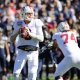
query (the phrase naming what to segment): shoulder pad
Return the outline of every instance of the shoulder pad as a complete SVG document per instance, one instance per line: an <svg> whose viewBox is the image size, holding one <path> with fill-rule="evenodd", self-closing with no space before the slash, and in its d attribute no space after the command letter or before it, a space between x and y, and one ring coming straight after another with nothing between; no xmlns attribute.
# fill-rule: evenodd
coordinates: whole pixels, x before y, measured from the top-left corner
<svg viewBox="0 0 80 80"><path fill-rule="evenodd" d="M20 21L17 21L17 25L20 26L22 25L22 20L18 20Z"/></svg>

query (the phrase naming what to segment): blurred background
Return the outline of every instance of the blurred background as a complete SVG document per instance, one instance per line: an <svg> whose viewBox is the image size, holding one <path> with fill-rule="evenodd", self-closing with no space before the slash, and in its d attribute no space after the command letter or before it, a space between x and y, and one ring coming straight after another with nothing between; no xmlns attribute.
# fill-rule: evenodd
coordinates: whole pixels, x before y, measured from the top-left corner
<svg viewBox="0 0 80 80"><path fill-rule="evenodd" d="M46 43L48 43L52 41L52 33L53 35L56 31L57 33L57 26L60 22L65 21L67 21L69 23L70 27L70 29L75 31L77 35L77 37L79 48L80 46L80 0L0 0L0 67L1 65L0 72L1 76L0 80L5 80L5 78L6 76L8 80L12 80L12 75L14 63L15 59L17 55L16 47L16 43L12 43L8 40L9 34L10 36L13 31L13 25L16 20L18 20L22 19L21 16L21 11L22 7L25 7L26 5L31 6L34 10L35 19L39 18L40 19L41 19L45 26L43 28L44 36L44 40L41 44L40 42L40 48L41 50L43 46L44 47ZM53 66L53 60L51 60L52 58L50 59L49 57L45 57L45 61L44 59L43 62L42 69L39 75L39 80L53 80L54 77L53 76L54 69ZM73 80L74 76L74 74L78 74L77 77L78 79L76 80L80 79L80 74L79 76L80 71L75 68L73 68L70 72L69 70L69 74L67 78L68 78L69 76L70 80ZM23 77L27 77L27 63L26 65L22 71L22 80L27 80ZM6 56L8 52L7 53L7 49L8 47L9 49L9 50L11 58L10 62L6 61ZM57 59L56 63L57 65L61 60L63 55L59 54L61 55L58 54L55 58ZM50 58L52 54L53 59L55 55L54 55L49 52ZM4 44L6 44L7 41L7 48L6 48ZM58 49L57 48L58 53L60 53ZM43 77L42 74L44 73L45 73ZM46 77L44 77L45 75L46 73ZM48 54L48 52L45 53ZM51 76L48 75L51 74ZM59 60L60 60L59 62L58 60Z"/></svg>

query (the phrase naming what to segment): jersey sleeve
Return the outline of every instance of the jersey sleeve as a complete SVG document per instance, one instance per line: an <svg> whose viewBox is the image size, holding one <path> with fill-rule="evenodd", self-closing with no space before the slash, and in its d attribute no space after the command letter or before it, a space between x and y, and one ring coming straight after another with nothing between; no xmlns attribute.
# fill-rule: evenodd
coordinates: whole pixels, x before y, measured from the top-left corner
<svg viewBox="0 0 80 80"><path fill-rule="evenodd" d="M40 19L36 19L36 26L41 27L44 25L42 21Z"/></svg>
<svg viewBox="0 0 80 80"><path fill-rule="evenodd" d="M12 35L14 35L18 30L22 23L20 22L22 21L15 21L14 25L13 26L14 29Z"/></svg>
<svg viewBox="0 0 80 80"><path fill-rule="evenodd" d="M37 33L35 34L38 34L43 35L42 28L43 24L44 25L42 21L39 19L36 20L36 25Z"/></svg>
<svg viewBox="0 0 80 80"><path fill-rule="evenodd" d="M44 25L42 21L39 19L37 19L36 22L36 34L38 39L42 42L44 38L42 28L43 24Z"/></svg>
<svg viewBox="0 0 80 80"><path fill-rule="evenodd" d="M13 28L14 28L12 35L13 33L14 35L17 31L16 26L17 26L15 21Z"/></svg>

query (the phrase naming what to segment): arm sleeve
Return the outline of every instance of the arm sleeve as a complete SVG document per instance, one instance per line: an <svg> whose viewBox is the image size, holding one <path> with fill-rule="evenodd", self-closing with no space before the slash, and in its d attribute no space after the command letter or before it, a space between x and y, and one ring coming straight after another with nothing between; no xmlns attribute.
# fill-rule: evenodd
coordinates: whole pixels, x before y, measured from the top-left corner
<svg viewBox="0 0 80 80"><path fill-rule="evenodd" d="M42 21L39 19L36 21L36 27L37 31L36 33L36 37L41 43L44 39L42 27L44 25Z"/></svg>
<svg viewBox="0 0 80 80"><path fill-rule="evenodd" d="M43 42L44 38L42 28L43 24L44 25L42 21L40 19L36 19L35 21L36 33L37 34L30 33L29 35L35 39L40 40L38 41Z"/></svg>
<svg viewBox="0 0 80 80"><path fill-rule="evenodd" d="M17 26L18 28L17 22L18 21L16 21L13 26L14 29L12 34L10 35L14 35L18 30Z"/></svg>
<svg viewBox="0 0 80 80"><path fill-rule="evenodd" d="M13 26L13 31L11 35L9 36L9 40L11 43L10 39L12 35L16 34L16 33L18 30L17 26L17 22L15 22Z"/></svg>

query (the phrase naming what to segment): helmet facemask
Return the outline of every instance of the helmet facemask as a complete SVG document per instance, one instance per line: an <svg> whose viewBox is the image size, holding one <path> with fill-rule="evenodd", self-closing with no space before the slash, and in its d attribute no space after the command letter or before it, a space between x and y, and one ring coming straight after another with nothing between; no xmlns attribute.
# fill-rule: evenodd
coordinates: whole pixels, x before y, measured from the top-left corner
<svg viewBox="0 0 80 80"><path fill-rule="evenodd" d="M31 21L34 17L34 13L33 9L27 6L23 8L22 14L22 18L26 20ZM26 14L30 14L31 16L30 17Z"/></svg>

